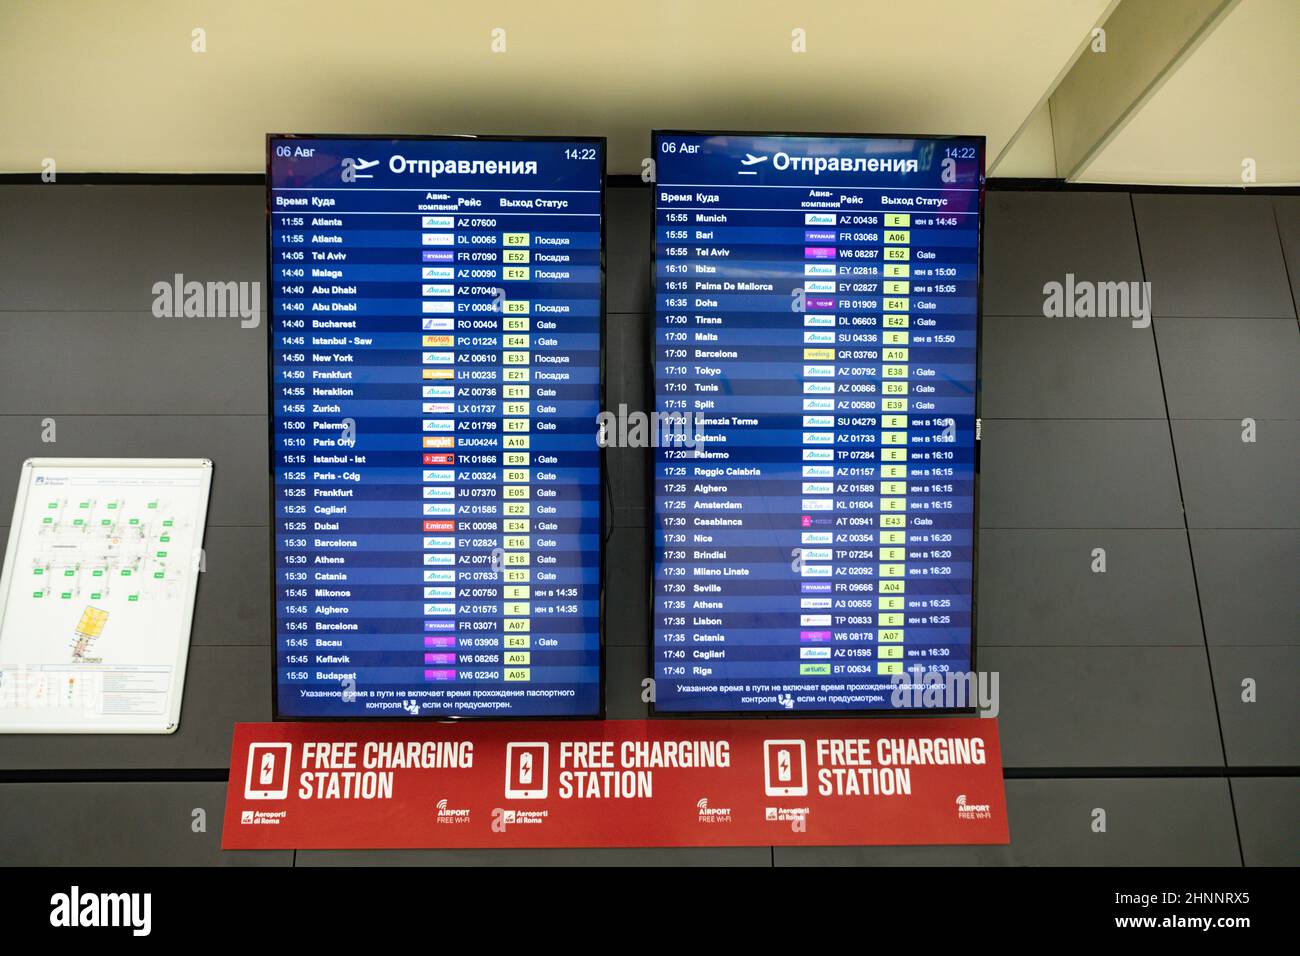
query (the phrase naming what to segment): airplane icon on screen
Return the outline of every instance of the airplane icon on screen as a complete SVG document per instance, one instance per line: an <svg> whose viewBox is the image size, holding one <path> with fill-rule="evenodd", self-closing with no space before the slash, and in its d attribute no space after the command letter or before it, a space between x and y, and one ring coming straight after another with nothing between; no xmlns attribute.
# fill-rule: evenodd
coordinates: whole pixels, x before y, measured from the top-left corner
<svg viewBox="0 0 1300 956"><path fill-rule="evenodd" d="M363 170L371 169L380 164L378 160L370 160L358 159L354 160L349 158L343 161L343 167L352 169L353 178L358 179L374 178L372 174L362 174Z"/></svg>
<svg viewBox="0 0 1300 956"><path fill-rule="evenodd" d="M741 165L746 167L760 164L767 161L769 157L765 155L759 157L747 152L744 159L741 161ZM740 175L757 175L757 172L753 170L742 170L738 171Z"/></svg>

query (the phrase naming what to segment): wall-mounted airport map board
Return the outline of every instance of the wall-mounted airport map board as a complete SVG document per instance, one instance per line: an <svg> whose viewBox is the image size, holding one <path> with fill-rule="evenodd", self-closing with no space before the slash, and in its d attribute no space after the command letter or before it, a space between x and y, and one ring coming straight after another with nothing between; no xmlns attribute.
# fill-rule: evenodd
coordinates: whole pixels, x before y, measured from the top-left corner
<svg viewBox="0 0 1300 956"><path fill-rule="evenodd" d="M170 733L178 728L198 576L203 565L202 545L212 471L211 461L195 459L49 459L29 459L24 463L0 583L0 732L125 733Z"/></svg>
<svg viewBox="0 0 1300 956"><path fill-rule="evenodd" d="M657 712L830 712L894 710L896 685L928 673L966 672L972 668L976 506L976 407L983 139L658 132L652 137L655 163L655 402L661 439L654 453L653 668Z"/></svg>
<svg viewBox="0 0 1300 956"><path fill-rule="evenodd" d="M595 425L601 403L604 141L599 139L268 137L271 372L276 705L278 717L597 717L602 710L600 608L602 462Z"/></svg>

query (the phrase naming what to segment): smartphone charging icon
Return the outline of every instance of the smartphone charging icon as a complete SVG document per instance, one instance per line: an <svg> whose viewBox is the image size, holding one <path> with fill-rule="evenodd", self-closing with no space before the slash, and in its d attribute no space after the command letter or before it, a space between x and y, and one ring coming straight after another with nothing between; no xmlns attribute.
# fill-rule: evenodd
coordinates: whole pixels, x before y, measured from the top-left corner
<svg viewBox="0 0 1300 956"><path fill-rule="evenodd" d="M507 799L544 799L548 793L548 766L549 744L545 742L512 742L507 745L507 765L505 795Z"/></svg>
<svg viewBox="0 0 1300 956"><path fill-rule="evenodd" d="M806 770L806 746L804 740L765 740L764 745L765 790L766 796L805 796L808 792Z"/></svg>
<svg viewBox="0 0 1300 956"><path fill-rule="evenodd" d="M250 744L247 762L245 793L246 799L286 799L288 794L292 743L263 743L255 742Z"/></svg>

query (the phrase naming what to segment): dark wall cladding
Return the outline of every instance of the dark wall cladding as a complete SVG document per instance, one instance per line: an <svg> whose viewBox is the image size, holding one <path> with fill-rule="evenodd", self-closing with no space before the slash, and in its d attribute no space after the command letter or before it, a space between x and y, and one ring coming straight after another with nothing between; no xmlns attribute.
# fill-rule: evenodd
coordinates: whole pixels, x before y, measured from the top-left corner
<svg viewBox="0 0 1300 956"><path fill-rule="evenodd" d="M987 199L984 315L980 666L999 671L1005 763L1036 779L1007 779L1011 847L792 848L235 854L218 849L224 785L188 782L185 773L226 768L233 722L269 719L271 664L267 563L266 328L241 328L240 319L154 318L154 282L187 279L261 282L265 304L263 186L162 184L0 185L0 542L6 538L21 459L30 456L210 456L216 464L181 728L175 736L0 736L0 841L7 863L88 864L334 865L351 863L724 865L839 864L1256 864L1297 862L1272 835L1300 832L1300 752L1296 752L1300 519L1296 477L1300 463L1300 337L1293 290L1300 287L1300 200L1290 196L1149 193L1086 189L990 191ZM645 717L648 513L645 450L611 449L606 571L607 709L611 718ZM607 407L645 408L648 381L652 194L646 187L612 186L607 200ZM1151 281L1152 320L1044 317L1044 284ZM64 782L62 776L92 770L143 780ZM96 825L83 833L64 825L93 803ZM1091 834L1088 813L1108 807L1110 833ZM56 418L58 443L41 443L42 419ZM209 832L192 831L194 811L205 811ZM1093 572L1097 549L1105 550L1106 572Z"/></svg>

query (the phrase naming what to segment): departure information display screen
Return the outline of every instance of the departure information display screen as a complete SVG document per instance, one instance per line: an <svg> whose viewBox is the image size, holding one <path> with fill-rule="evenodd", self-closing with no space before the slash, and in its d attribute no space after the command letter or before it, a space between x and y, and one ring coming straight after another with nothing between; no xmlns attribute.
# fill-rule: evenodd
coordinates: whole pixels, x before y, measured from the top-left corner
<svg viewBox="0 0 1300 956"><path fill-rule="evenodd" d="M657 712L870 711L912 707L896 686L914 687L923 673L966 673L972 668L977 356L984 142L982 138L906 138L655 132L655 409L659 414L654 464L653 663Z"/></svg>
<svg viewBox="0 0 1300 956"><path fill-rule="evenodd" d="M277 717L598 717L602 710L600 628L602 464L595 423L601 404L604 141L597 139L268 137L272 453Z"/></svg>

